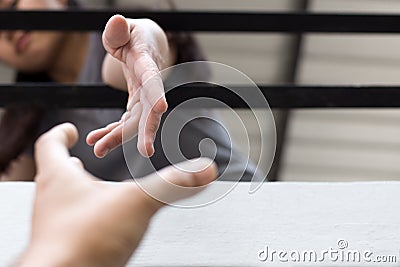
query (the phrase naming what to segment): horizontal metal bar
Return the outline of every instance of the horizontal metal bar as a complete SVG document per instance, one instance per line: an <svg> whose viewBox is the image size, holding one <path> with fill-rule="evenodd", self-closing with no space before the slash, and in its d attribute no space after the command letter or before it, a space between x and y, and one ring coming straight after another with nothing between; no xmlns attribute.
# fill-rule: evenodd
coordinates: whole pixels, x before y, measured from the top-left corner
<svg viewBox="0 0 400 267"><path fill-rule="evenodd" d="M296 33L400 33L400 14L350 14L316 13L250 12L204 12L174 11L141 12L126 10L95 9L97 10L41 11L0 11L0 30L15 30L19 29L30 30L99 31L103 29L107 20L114 14L119 13L131 18L150 18L159 23L165 30L174 31L221 32L271 32Z"/></svg>
<svg viewBox="0 0 400 267"><path fill-rule="evenodd" d="M272 108L396 108L400 107L400 86L304 86L282 85L259 85L260 89ZM78 85L74 86L50 84L11 84L9 85L0 85L0 106L19 103L34 103L49 108L96 108L125 108L127 97L126 93L111 88L100 84L96 85ZM230 90L212 85L195 84L186 85L171 91L167 94L169 108L173 108L187 100L202 97L210 98L218 100L233 108L249 108L246 103ZM249 90L255 89L244 86L229 86L240 95L248 95ZM194 102L193 108L209 108L217 107L208 102L206 107L204 102ZM253 108L265 108L262 102L252 101Z"/></svg>

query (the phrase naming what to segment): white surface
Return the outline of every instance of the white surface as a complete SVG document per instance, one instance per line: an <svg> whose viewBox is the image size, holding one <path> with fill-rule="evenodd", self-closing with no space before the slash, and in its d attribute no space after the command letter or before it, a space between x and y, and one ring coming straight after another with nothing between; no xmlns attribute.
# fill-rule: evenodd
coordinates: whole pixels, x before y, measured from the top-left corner
<svg viewBox="0 0 400 267"><path fill-rule="evenodd" d="M188 209L166 208L156 216L145 239L130 265L131 266L314 266L398 266L400 262L399 250L400 246L400 182L367 182L363 183L267 183L254 195L248 195L249 184L241 184L225 198L216 203L200 209ZM22 250L28 239L32 196L34 188L33 184L4 183L0 185L0 266L6 266ZM373 256L384 256L395 255L398 263L386 264L369 263L364 262L347 264L331 261L327 259L323 262L286 263L258 261L257 253L267 245L272 250L298 251L313 250L319 255L330 248L338 250L337 243L341 238L349 243L348 249L363 252L367 250L373 252Z"/></svg>

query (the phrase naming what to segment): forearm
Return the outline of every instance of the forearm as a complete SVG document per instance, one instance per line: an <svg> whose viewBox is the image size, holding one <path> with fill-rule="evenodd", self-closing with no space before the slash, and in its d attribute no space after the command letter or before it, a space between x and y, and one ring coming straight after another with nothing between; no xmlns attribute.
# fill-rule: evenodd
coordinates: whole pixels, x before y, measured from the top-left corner
<svg viewBox="0 0 400 267"><path fill-rule="evenodd" d="M45 267L49 266L54 267L60 267L75 266L79 267L79 265L73 264L73 261L71 261L71 257L66 254L69 250L59 251L55 251L54 247L51 249L47 249L43 247L36 245L29 245L29 246L12 266L13 267L37 267L35 266Z"/></svg>

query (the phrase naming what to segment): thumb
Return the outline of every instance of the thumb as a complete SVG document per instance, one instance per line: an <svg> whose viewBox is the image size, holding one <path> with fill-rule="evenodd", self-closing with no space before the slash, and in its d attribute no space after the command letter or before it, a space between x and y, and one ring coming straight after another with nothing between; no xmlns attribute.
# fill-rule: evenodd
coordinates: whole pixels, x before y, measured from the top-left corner
<svg viewBox="0 0 400 267"><path fill-rule="evenodd" d="M36 141L35 146L35 159L37 168L39 173L44 171L51 166L57 166L60 164L64 164L70 159L70 155L68 149L74 146L78 139L78 132L76 128L73 124L69 123L65 123L57 126L53 128L49 131L44 134Z"/></svg>
<svg viewBox="0 0 400 267"><path fill-rule="evenodd" d="M107 51L109 53L120 61L124 61L123 58L123 49L119 49L128 43L130 39L130 27L125 18L121 15L115 15L110 18L106 25L105 29L103 33L103 43L104 47Z"/></svg>
<svg viewBox="0 0 400 267"><path fill-rule="evenodd" d="M170 204L179 200L193 196L203 190L205 186L214 181L217 177L217 171L216 164L211 159L205 158L198 158L198 159L186 161L163 169L142 179L136 180L140 187L146 192L144 204L155 213L159 209L165 205Z"/></svg>

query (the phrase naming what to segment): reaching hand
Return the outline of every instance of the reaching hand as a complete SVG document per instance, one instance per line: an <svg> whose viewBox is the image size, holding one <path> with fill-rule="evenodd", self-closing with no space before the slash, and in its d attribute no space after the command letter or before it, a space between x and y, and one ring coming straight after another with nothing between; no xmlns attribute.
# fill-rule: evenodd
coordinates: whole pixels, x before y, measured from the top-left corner
<svg viewBox="0 0 400 267"><path fill-rule="evenodd" d="M139 188L135 182L109 183L103 183L84 170L82 163L79 159L70 156L68 150L76 143L78 136L76 128L71 124L63 124L52 129L38 140L35 147L35 155L38 171L36 178L36 194L34 204L31 239L19 266L124 266L141 240L151 218L164 204L150 197ZM181 193L175 189L171 190L171 183L181 186L193 188L211 183L216 178L216 167L207 159L201 159L196 162L187 162L183 164L190 165L190 169L208 166L201 171L195 172L186 172L178 168L170 167L162 170L157 174L150 175L143 180L146 185L158 191L171 200L178 200L189 196L187 190ZM201 189L188 192L192 195ZM161 175L165 180L160 179Z"/></svg>
<svg viewBox="0 0 400 267"><path fill-rule="evenodd" d="M125 127L129 127L129 133L138 133L138 149L141 154L148 157L152 156L154 152L154 148L153 144L160 122L162 114L167 110L167 103L165 98L162 78L159 71L168 55L168 43L166 35L162 29L153 21L146 19L126 19L119 15L115 15L109 20L103 34L103 44L108 53L121 62L124 76L126 80L128 88L129 98L126 112L119 122L115 122L104 128L96 130L90 133L87 138L88 145L95 145L94 150L95 155L99 157L104 157L109 151L122 144L122 129L125 122Z"/></svg>

